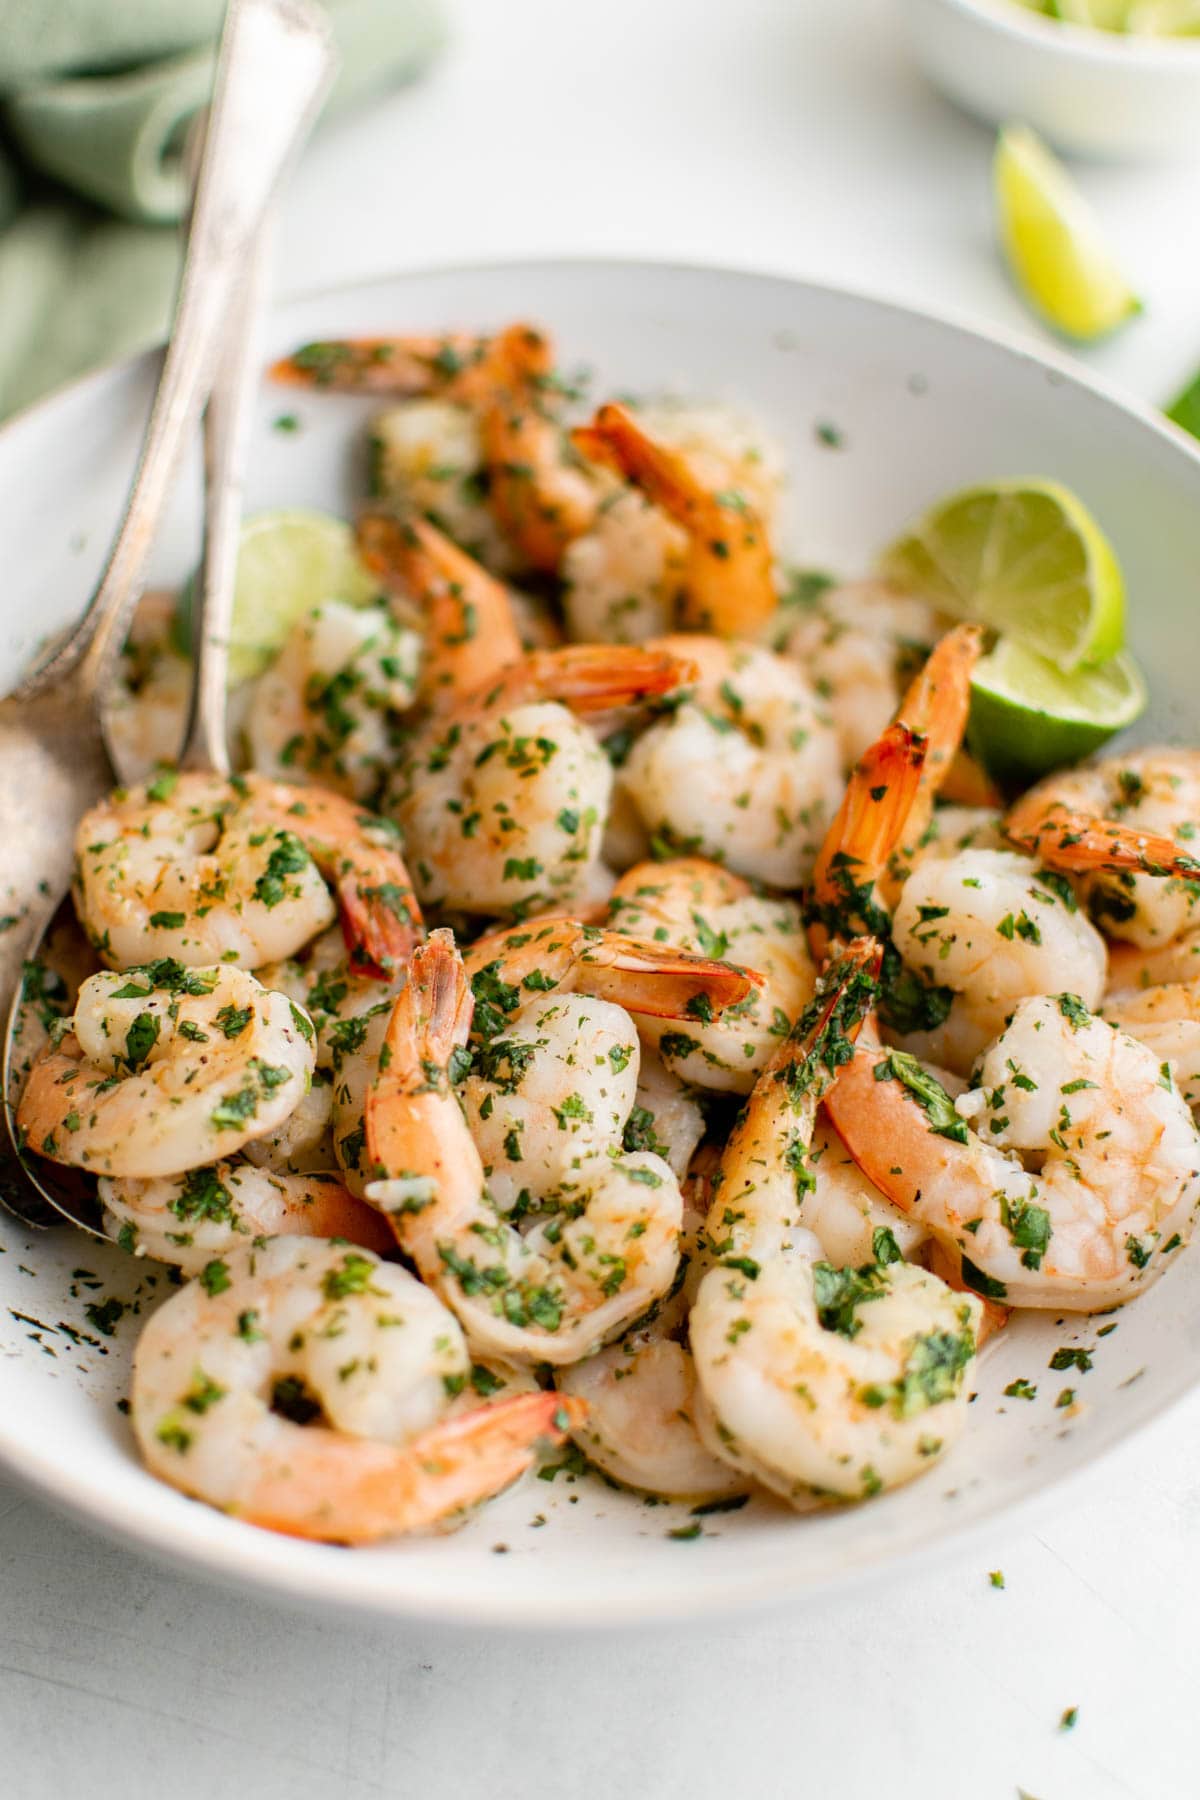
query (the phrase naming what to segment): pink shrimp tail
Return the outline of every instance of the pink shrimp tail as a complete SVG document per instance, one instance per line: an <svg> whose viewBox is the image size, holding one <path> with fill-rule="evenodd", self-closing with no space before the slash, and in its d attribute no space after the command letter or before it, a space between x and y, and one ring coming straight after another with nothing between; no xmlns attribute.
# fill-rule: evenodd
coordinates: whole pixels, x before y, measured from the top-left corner
<svg viewBox="0 0 1200 1800"><path fill-rule="evenodd" d="M1200 876L1200 858L1182 852L1175 840L1164 835L1142 832L1121 824L1078 811L1060 802L1046 802L1034 789L1009 812L1004 828L1013 842L1055 868L1072 874L1106 870L1133 870L1161 877L1173 876L1193 880Z"/></svg>

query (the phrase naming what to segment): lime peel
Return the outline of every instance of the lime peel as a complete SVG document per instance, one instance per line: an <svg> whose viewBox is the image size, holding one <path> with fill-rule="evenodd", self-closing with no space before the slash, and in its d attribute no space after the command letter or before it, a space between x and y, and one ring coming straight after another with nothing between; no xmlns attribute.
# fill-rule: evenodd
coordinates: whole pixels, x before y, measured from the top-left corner
<svg viewBox="0 0 1200 1800"><path fill-rule="evenodd" d="M1114 656L1124 642L1124 587L1120 567L1111 544L1081 501L1059 483L1034 478L999 481L960 491L935 505L883 554L878 568L886 581L953 616L979 622L1002 635L1011 636L1067 671Z"/></svg>
<svg viewBox="0 0 1200 1800"><path fill-rule="evenodd" d="M993 165L993 187L1000 243L1016 283L1027 300L1055 329L1085 343L1103 337L1143 309L1107 242L1099 222L1064 166L1029 127L1018 124L1004 127L998 136Z"/></svg>
<svg viewBox="0 0 1200 1800"><path fill-rule="evenodd" d="M1018 786L1090 755L1118 731L1133 723L1146 708L1146 684L1132 656L1125 650L1107 662L1066 675L1047 660L1010 639L1002 639L975 669L968 734L969 746L997 781Z"/></svg>
<svg viewBox="0 0 1200 1800"><path fill-rule="evenodd" d="M233 686L259 675L281 648L295 623L314 607L330 599L363 606L378 597L378 585L359 559L352 528L342 519L314 510L292 508L266 510L243 521L239 548L230 646L229 681ZM180 593L173 636L182 649L190 647L191 582Z"/></svg>

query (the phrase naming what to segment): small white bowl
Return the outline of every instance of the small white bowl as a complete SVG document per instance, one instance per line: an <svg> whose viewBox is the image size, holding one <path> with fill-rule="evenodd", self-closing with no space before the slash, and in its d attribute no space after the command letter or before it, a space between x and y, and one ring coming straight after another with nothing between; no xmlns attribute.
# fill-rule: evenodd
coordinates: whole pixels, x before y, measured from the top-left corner
<svg viewBox="0 0 1200 1800"><path fill-rule="evenodd" d="M1046 18L1007 0L903 0L909 32L917 58L934 85L973 114L996 125L1018 118L1035 128L1061 150L1099 158L1200 156L1200 39L1175 39L1107 33Z"/></svg>

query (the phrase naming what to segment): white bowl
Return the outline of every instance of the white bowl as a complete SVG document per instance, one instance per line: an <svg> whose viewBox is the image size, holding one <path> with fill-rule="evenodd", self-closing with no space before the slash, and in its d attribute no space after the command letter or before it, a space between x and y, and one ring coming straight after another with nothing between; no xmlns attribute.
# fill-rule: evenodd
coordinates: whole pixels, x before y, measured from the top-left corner
<svg viewBox="0 0 1200 1800"><path fill-rule="evenodd" d="M1101 158L1200 156L1200 41L1107 33L1043 17L1007 0L902 0L913 48L930 80L967 110L993 125L1022 119L1063 150Z"/></svg>
<svg viewBox="0 0 1200 1800"><path fill-rule="evenodd" d="M161 1271L72 1232L30 1233L0 1213L0 1462L16 1476L99 1528L237 1583L258 1583L307 1603L464 1623L584 1626L689 1617L785 1601L873 1575L900 1557L937 1552L944 1543L1085 1468L1187 1392L1200 1378L1200 1248L1193 1248L1099 1343L1091 1373L1051 1375L1047 1361L1060 1343L1098 1344L1087 1322L1021 1316L982 1359L970 1428L951 1456L924 1480L863 1507L799 1518L766 1501L706 1519L700 1540L668 1537L689 1515L680 1506L651 1506L593 1480L527 1481L454 1535L352 1552L262 1533L184 1498L141 1470L121 1411L137 1319L127 1313L109 1340L87 1321L86 1306L113 1294L146 1310L167 1287ZM932 499L965 483L1027 472L1053 475L1079 492L1110 531L1128 576L1134 643L1149 675L1157 713L1146 730L1195 734L1195 621L1200 592L1200 455L1183 435L1035 351L858 296L775 278L674 266L552 263L453 270L359 284L286 305L271 325L272 353L330 335L541 319L556 333L566 364L592 364L598 391L661 388L737 401L763 417L787 448L794 484L788 548L804 561L852 572ZM149 356L82 381L0 432L0 533L6 576L0 595L0 684L14 678L35 641L77 610L97 572L126 482L155 368ZM349 508L359 487L355 439L370 407L347 397L264 391L248 502ZM179 580L194 559L198 500L193 466L159 555L156 577ZM1005 1401L1003 1388L1018 1375L1039 1384L1036 1402ZM1069 1382L1084 1404L1068 1417L1053 1402ZM281 412L298 416L296 432L270 429Z"/></svg>

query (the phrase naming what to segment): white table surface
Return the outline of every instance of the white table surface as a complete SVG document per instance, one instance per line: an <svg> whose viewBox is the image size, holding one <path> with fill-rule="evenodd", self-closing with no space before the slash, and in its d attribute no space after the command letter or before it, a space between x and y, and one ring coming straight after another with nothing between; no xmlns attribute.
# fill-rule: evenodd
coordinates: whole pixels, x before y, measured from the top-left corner
<svg viewBox="0 0 1200 1800"><path fill-rule="evenodd" d="M178 1576L65 1523L13 1489L0 1486L0 1789L16 1800L170 1795L172 1800L359 1800L368 1796L650 1796L654 1800L723 1800L731 1794L932 1800L1191 1800L1200 1792L1200 1451L1200 1396L1102 1468L1034 1527L1012 1528L941 1568L811 1612L678 1635L579 1640L454 1637L309 1619ZM295 180L282 232L280 282L287 290L446 259L574 251L675 256L813 275L1035 333L991 249L987 135L927 90L904 56L893 0L461 0L456 45L429 81L321 137ZM1145 317L1087 360L1144 397L1161 400L1200 359L1200 267L1193 170L1084 169L1147 304ZM1066 1707L1080 1708L1074 1731L1058 1729Z"/></svg>

